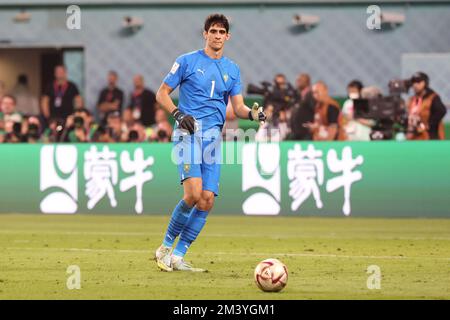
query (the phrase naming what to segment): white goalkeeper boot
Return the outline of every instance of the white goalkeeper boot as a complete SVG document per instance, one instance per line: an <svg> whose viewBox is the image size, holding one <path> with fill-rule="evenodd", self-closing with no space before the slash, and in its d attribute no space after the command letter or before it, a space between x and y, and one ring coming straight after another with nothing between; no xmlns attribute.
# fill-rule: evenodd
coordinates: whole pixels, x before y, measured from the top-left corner
<svg viewBox="0 0 450 320"><path fill-rule="evenodd" d="M155 255L155 259L159 268L163 271L169 272L173 271L173 269L171 265L171 248L163 245L162 245L156 250Z"/></svg>
<svg viewBox="0 0 450 320"><path fill-rule="evenodd" d="M175 271L181 271L200 272L206 272L207 270L199 268L196 268L186 262L185 262L183 258L178 256L172 255L171 260L171 266L174 272Z"/></svg>

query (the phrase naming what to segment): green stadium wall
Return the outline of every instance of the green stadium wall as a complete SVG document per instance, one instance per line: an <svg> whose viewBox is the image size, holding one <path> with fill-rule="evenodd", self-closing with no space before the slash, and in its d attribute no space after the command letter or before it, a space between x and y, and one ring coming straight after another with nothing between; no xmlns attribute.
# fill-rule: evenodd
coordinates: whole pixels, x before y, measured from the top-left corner
<svg viewBox="0 0 450 320"><path fill-rule="evenodd" d="M443 141L430 142L306 143L285 142L279 144L227 143L223 145L224 162L219 192L213 214L306 216L401 217L450 217L450 142ZM182 195L176 167L171 160L172 144L72 144L42 145L8 144L0 145L1 160L0 165L1 178L0 213L93 214L169 214ZM238 158L242 158L242 164L233 164ZM137 186L142 185L141 198ZM346 185L348 192L345 197Z"/></svg>

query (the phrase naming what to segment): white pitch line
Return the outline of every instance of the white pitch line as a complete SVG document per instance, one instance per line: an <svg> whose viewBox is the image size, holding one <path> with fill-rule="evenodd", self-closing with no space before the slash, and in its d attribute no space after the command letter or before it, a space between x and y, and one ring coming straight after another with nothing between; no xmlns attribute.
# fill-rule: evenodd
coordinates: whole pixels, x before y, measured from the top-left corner
<svg viewBox="0 0 450 320"><path fill-rule="evenodd" d="M209 233L205 232L205 236L214 237L228 237L251 238L262 237L270 239L291 239L295 238L308 239L312 238L321 239L343 239L341 240L354 239L381 240L426 240L424 241L433 240L437 240L450 241L450 237L409 237L387 236L349 236L333 234L327 235L322 235L300 234L295 235L277 234L272 234L272 235L252 233L253 234L237 233L239 234L231 233ZM32 230L0 230L0 234L22 234L55 235L76 235L121 236L161 236L164 232L119 232L97 231L41 231L37 232Z"/></svg>
<svg viewBox="0 0 450 320"><path fill-rule="evenodd" d="M215 254L222 255L248 255L265 256L269 255L276 256L284 256L301 257L336 258L359 259L412 259L435 260L441 260L450 261L450 258L446 257L425 257L417 256L419 257L401 256L383 256L347 255L325 254L318 254L296 253L268 253L270 254L264 253L235 253L219 252L215 252ZM213 252L209 254L214 254Z"/></svg>
<svg viewBox="0 0 450 320"><path fill-rule="evenodd" d="M33 251L37 250L46 251L61 251L82 252L105 253L151 253L151 251L149 250L138 250L116 249L102 249L80 248L50 248L46 247L42 248L34 247L36 248L28 247L7 247L6 250L27 251Z"/></svg>
<svg viewBox="0 0 450 320"><path fill-rule="evenodd" d="M404 260L408 259L425 260L437 260L450 261L450 257L425 257L419 256L415 257L407 256L384 256L362 255L348 255L326 254L295 253L245 253L223 252L202 252L201 254L195 253L191 253L191 255L207 255L211 256L218 255L260 256L277 256L300 257L325 258L363 259L388 259ZM80 248L53 248L11 247L7 247L6 250L27 251L34 251L38 250L49 251L61 251L82 252L105 253L133 253L152 254L153 251L149 250L139 250L117 249L102 249Z"/></svg>

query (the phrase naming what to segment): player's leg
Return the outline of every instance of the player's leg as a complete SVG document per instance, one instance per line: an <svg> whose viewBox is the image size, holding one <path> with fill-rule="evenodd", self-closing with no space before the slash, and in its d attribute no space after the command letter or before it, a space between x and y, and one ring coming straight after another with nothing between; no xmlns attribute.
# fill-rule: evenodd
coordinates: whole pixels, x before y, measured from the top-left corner
<svg viewBox="0 0 450 320"><path fill-rule="evenodd" d="M192 244L196 239L198 235L206 224L208 213L213 209L215 196L217 196L219 191L220 167L220 163L203 163L201 167L202 169L202 189L201 197L193 209L189 218L185 226L180 235L180 239L176 247L173 252L172 259L173 270L205 271L201 269L195 269L188 265L186 268L183 267L185 263L183 258Z"/></svg>
<svg viewBox="0 0 450 320"><path fill-rule="evenodd" d="M155 254L158 266L164 271L172 271L170 258L172 247L176 239L180 234L187 222L193 208L200 198L202 190L202 179L198 177L192 177L183 181L184 194L183 199L181 199L174 209L162 244L157 250Z"/></svg>
<svg viewBox="0 0 450 320"><path fill-rule="evenodd" d="M200 200L201 196L202 188L202 179L197 177L193 177L183 181L184 194L183 199L181 199L173 211L171 219L165 236L163 241L163 245L167 247L172 247L175 240L179 235L183 229L189 217L192 210L196 203Z"/></svg>
<svg viewBox="0 0 450 320"><path fill-rule="evenodd" d="M184 261L184 257L191 245L197 238L204 226L205 226L208 214L212 210L214 203L214 198L215 196L213 192L204 189L199 200L193 209L187 222L181 233L180 238L173 252L172 258L171 262L174 270L189 271L195 271L200 272L204 269L194 268Z"/></svg>
<svg viewBox="0 0 450 320"><path fill-rule="evenodd" d="M170 260L172 247L176 239L184 227L192 210L193 206L197 203L201 195L202 183L200 161L193 161L198 158L201 148L196 139L190 136L180 140L176 140L174 148L181 183L183 184L184 190L184 196L174 208L162 245L156 251L155 257L158 265L163 271L172 271Z"/></svg>

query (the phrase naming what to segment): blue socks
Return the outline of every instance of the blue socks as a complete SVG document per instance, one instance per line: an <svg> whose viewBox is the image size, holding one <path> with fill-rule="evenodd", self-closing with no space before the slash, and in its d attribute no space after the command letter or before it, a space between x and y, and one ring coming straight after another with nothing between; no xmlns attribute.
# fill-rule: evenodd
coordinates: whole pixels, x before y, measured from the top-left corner
<svg viewBox="0 0 450 320"><path fill-rule="evenodd" d="M184 256L192 243L197 237L200 232L205 225L208 212L200 210L194 207L189 218L186 223L181 233L179 241L173 253L175 256L184 257Z"/></svg>
<svg viewBox="0 0 450 320"><path fill-rule="evenodd" d="M163 245L167 247L172 247L175 240L179 235L182 231L188 221L192 208L187 205L183 199L177 205L173 211L171 219L164 239Z"/></svg>

